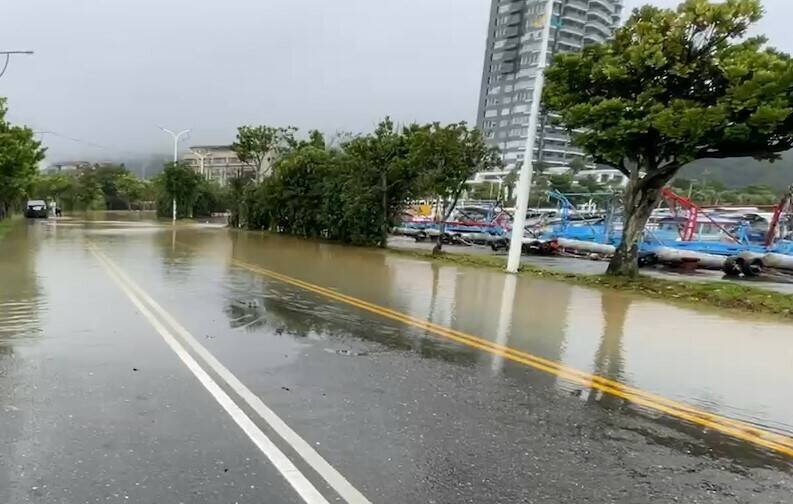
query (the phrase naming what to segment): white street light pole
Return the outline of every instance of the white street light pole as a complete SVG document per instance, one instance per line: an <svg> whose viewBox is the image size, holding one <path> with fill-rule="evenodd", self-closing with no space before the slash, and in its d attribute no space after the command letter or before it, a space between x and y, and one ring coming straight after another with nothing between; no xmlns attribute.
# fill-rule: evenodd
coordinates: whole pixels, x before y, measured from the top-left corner
<svg viewBox="0 0 793 504"><path fill-rule="evenodd" d="M538 65L535 79L528 126L528 132L523 161L518 182L517 205L514 216L507 267L507 272L517 273L520 265L526 217L533 174L533 154L537 131L540 106L544 83L544 70L547 65L547 57L553 13L554 0L548 0L546 4Z"/></svg>
<svg viewBox="0 0 793 504"><path fill-rule="evenodd" d="M175 165L178 161L178 147L179 139L184 135L190 132L190 129L183 130L177 133L173 131L166 128L160 126L159 128L163 131L171 135L173 139L173 161ZM176 200L175 195L172 201L172 221L175 225L177 213Z"/></svg>

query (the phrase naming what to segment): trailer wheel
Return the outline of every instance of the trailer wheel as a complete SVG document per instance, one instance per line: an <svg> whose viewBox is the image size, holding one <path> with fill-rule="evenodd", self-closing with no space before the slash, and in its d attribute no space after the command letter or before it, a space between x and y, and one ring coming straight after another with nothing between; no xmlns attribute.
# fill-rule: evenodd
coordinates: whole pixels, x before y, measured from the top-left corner
<svg viewBox="0 0 793 504"><path fill-rule="evenodd" d="M740 258L728 258L723 265L722 269L726 276L731 277L739 277L742 272L744 261Z"/></svg>
<svg viewBox="0 0 793 504"><path fill-rule="evenodd" d="M656 254L651 252L652 253L648 253L640 255L638 259L638 265L640 268L652 266L656 265L658 262L658 258Z"/></svg>
<svg viewBox="0 0 793 504"><path fill-rule="evenodd" d="M764 266L761 259L757 258L748 263L743 262L742 269L743 274L747 277L754 277L758 276L763 273Z"/></svg>

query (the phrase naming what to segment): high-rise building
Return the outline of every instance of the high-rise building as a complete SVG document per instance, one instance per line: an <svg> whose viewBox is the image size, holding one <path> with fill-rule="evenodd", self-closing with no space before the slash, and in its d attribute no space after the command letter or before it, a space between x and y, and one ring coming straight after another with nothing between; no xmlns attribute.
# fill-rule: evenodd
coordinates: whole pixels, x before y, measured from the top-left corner
<svg viewBox="0 0 793 504"><path fill-rule="evenodd" d="M500 172L478 174L478 180L495 180L520 165L523 160L528 129L529 115L544 23L548 21L545 15L548 0L492 0L477 121L489 142L501 148L505 169ZM588 44L599 43L609 39L620 22L622 11L622 0L554 0L548 54L549 65L555 54L580 50ZM550 118L541 112L533 160L549 166L568 166L574 159L583 157L582 151L572 144L564 129L552 126Z"/></svg>

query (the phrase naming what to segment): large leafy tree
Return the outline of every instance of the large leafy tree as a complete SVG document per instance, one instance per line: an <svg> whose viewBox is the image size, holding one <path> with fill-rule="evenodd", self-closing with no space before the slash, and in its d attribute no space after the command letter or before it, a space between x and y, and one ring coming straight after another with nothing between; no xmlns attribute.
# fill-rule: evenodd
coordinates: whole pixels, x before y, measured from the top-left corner
<svg viewBox="0 0 793 504"><path fill-rule="evenodd" d="M702 0L687 0L675 10L646 6L636 10L610 41L585 48L581 54L560 54L548 70L544 102L549 111L556 113L567 127L581 132L575 134L576 141L597 161L615 166L630 178L624 200L624 227L622 241L609 266L609 274L636 275L639 243L648 218L660 199L660 191L684 165L696 159L751 156L757 159L776 160L781 152L793 148L793 118L792 114L793 64L789 56L766 46L763 37L745 38L749 27L762 16L760 0L729 0L719 3Z"/></svg>
<svg viewBox="0 0 793 504"><path fill-rule="evenodd" d="M0 97L0 219L4 218L9 212L11 206L19 204L24 197L28 194L36 175L38 163L43 160L45 151L40 142L36 141L32 130L28 128L10 124L5 117L7 112L6 99Z"/></svg>
<svg viewBox="0 0 793 504"><path fill-rule="evenodd" d="M296 148L298 143L295 139L294 135L297 130L293 127L274 127L265 125L251 126L245 125L238 128L236 139L231 148L249 169L247 172L239 171L229 181L231 204L230 226L239 227L247 224L243 214L247 213L245 201L254 189L250 186L252 181L259 182L271 174L273 164L285 153Z"/></svg>
<svg viewBox="0 0 793 504"><path fill-rule="evenodd" d="M388 116L378 126L372 134L355 138L343 144L343 149L357 165L357 171L361 181L367 181L360 196L368 198L372 206L377 209L377 220L380 233L378 243L382 248L386 246L388 232L391 226L395 224L408 200L416 191L416 179L415 166L407 162L410 133L417 129L413 125L400 131Z"/></svg>
<svg viewBox="0 0 793 504"><path fill-rule="evenodd" d="M434 255L442 251L442 237L445 232L445 224L454 210L461 195L467 186L467 182L476 172L495 169L501 165L497 148L487 145L480 130L469 128L465 122L444 125L434 123L417 129L411 134L409 152L409 163L420 170L422 187L426 194L435 196L439 204L440 234L433 250Z"/></svg>
<svg viewBox="0 0 793 504"><path fill-rule="evenodd" d="M159 190L157 205L158 213L162 216L170 215L172 200L176 201L178 218L192 217L194 204L199 195L201 176L186 164L169 162L165 166L163 172L158 176L157 183Z"/></svg>
<svg viewBox="0 0 793 504"><path fill-rule="evenodd" d="M236 141L232 144L232 148L242 162L248 165L255 175L255 180L260 181L269 174L268 167L284 152L296 145L294 134L297 128L291 127L274 127L263 125L258 126L242 126L238 128Z"/></svg>

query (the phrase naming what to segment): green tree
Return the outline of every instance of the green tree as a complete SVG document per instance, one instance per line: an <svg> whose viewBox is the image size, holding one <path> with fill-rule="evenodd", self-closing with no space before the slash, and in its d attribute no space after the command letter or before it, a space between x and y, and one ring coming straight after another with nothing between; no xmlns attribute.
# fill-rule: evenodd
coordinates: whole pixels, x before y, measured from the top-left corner
<svg viewBox="0 0 793 504"><path fill-rule="evenodd" d="M581 157L574 157L569 164L569 167L573 174L576 174L583 170L587 170L587 164L585 158Z"/></svg>
<svg viewBox="0 0 793 504"><path fill-rule="evenodd" d="M0 97L0 219L6 218L12 205L20 205L22 199L29 194L36 176L38 164L44 157L45 149L41 147L41 143L35 140L33 132L30 128L12 125L6 119L7 107L5 98Z"/></svg>
<svg viewBox="0 0 793 504"><path fill-rule="evenodd" d="M74 190L72 195L74 208L81 210L102 210L106 208L104 194L99 179L95 170L91 168L79 169L76 175Z"/></svg>
<svg viewBox="0 0 793 504"><path fill-rule="evenodd" d="M481 183L469 184L467 192L467 198L474 200L496 200L500 198L499 184L492 182L483 182Z"/></svg>
<svg viewBox="0 0 793 504"><path fill-rule="evenodd" d="M357 165L359 175L363 181L367 181L367 187L361 195L369 197L372 201L372 205L377 208L380 233L379 246L385 247L389 230L400 216L409 198L416 192L416 166L407 162L409 139L416 128L412 125L399 132L390 117L386 117L377 127L373 134L355 138L344 144L343 149Z"/></svg>
<svg viewBox="0 0 793 504"><path fill-rule="evenodd" d="M513 196L518 180L519 176L519 172L517 168L513 168L503 179L503 186L506 191L506 200L510 205L513 200Z"/></svg>
<svg viewBox="0 0 793 504"><path fill-rule="evenodd" d="M177 218L192 218L193 207L199 194L199 187L201 183L201 176L186 164L170 162L165 164L164 170L157 178L157 183L159 190L157 205L157 211L160 216L171 216L173 200L177 203Z"/></svg>
<svg viewBox="0 0 793 504"><path fill-rule="evenodd" d="M579 187L580 192L584 192L593 193L600 192L605 190L606 186L598 181L594 176L588 175L580 178L576 181Z"/></svg>
<svg viewBox="0 0 793 504"><path fill-rule="evenodd" d="M298 147L298 143L295 139L294 135L297 130L293 127L275 127L263 125L253 126L245 126L238 127L236 139L231 148L250 170L241 170L229 179L231 207L230 224L233 228L247 225L244 218L247 213L245 206L247 195L254 190L249 188L252 182L259 183L269 175L275 162L285 153Z"/></svg>
<svg viewBox="0 0 793 504"><path fill-rule="evenodd" d="M75 189L76 181L74 176L66 173L57 172L52 174L37 174L31 192L33 198L43 199L48 201L53 200L57 203L59 207L63 208L65 202L71 210L73 206L72 195Z"/></svg>
<svg viewBox="0 0 793 504"><path fill-rule="evenodd" d="M562 174L556 175L551 175L548 179L550 189L558 191L564 194L573 192L573 187L574 181L573 177L571 173L566 173Z"/></svg>
<svg viewBox="0 0 793 504"><path fill-rule="evenodd" d="M254 175L254 179L258 182L268 175L267 168L283 153L296 145L294 135L297 130L293 127L274 127L263 125L257 126L242 126L238 128L236 140L232 145L232 149L243 163L249 166Z"/></svg>
<svg viewBox="0 0 793 504"><path fill-rule="evenodd" d="M127 210L132 209L133 204L144 199L146 188L146 182L124 169L124 173L119 173L114 182L114 190L119 200L125 205Z"/></svg>
<svg viewBox="0 0 793 504"><path fill-rule="evenodd" d="M454 211L460 196L465 189L467 182L476 172L495 169L501 166L497 148L487 145L481 132L476 129L469 129L465 122L445 126L435 123L419 128L411 135L409 161L411 165L418 168L422 174L422 186L426 194L436 196L440 204L440 234L433 250L434 255L440 253L442 249L441 237L445 232L445 223Z"/></svg>
<svg viewBox="0 0 793 504"><path fill-rule="evenodd" d="M773 160L793 146L790 91L793 87L793 64L788 56L765 46L762 37L745 38L748 28L762 16L760 0L729 0L719 3L702 0L687 0L675 10L646 6L636 10L609 42L586 47L581 54L560 54L548 70L544 102L548 110L557 114L568 129L577 130L575 141L598 162L613 165L630 178L624 200L624 227L622 241L608 268L611 275L635 275L638 271L637 259L639 243L648 218L660 199L660 191L683 166L696 159L745 156Z"/></svg>

